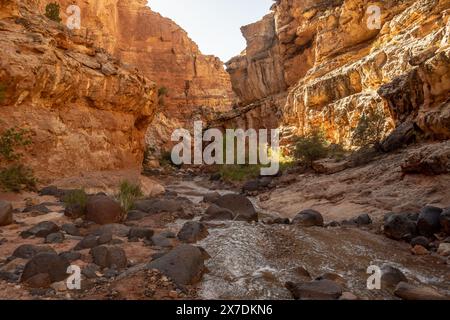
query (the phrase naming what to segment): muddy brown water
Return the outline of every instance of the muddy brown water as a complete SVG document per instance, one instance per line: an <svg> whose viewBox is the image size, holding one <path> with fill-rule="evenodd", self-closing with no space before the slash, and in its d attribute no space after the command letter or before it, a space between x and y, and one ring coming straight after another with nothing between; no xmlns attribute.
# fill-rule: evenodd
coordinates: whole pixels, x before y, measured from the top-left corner
<svg viewBox="0 0 450 320"><path fill-rule="evenodd" d="M208 271L199 287L200 297L207 299L291 299L292 297L284 285L286 281L301 281L296 269L301 266L305 267L313 278L329 273L336 273L343 277L347 284L346 290L351 292L363 299L391 299L396 298L387 290L367 290L367 268L372 265L381 267L386 264L396 267L403 271L410 282L434 287L450 296L450 266L445 264L441 258L432 256L412 256L408 244L391 240L381 235L377 235L357 228L301 228L289 225L267 225L260 223L236 222L221 223L216 227L209 228L210 236L198 243L212 256L207 262ZM180 181L167 188L200 203L204 194L211 191L193 181ZM276 212L262 212L261 215L276 215ZM257 207L257 199L251 199ZM230 193L222 189L219 193Z"/></svg>

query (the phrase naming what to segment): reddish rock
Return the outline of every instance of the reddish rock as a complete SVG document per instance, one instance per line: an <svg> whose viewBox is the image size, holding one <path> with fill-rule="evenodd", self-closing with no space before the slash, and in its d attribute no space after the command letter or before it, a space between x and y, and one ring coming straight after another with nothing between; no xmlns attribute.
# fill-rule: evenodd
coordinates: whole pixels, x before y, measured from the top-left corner
<svg viewBox="0 0 450 320"><path fill-rule="evenodd" d="M94 196L89 199L86 206L86 219L94 222L101 225L111 224L120 222L124 216L123 210L117 202L106 196Z"/></svg>

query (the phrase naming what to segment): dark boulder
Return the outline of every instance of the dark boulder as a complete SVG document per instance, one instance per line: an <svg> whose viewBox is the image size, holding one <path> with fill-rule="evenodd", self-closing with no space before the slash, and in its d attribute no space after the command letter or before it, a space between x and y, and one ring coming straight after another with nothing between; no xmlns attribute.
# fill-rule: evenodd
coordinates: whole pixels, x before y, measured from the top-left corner
<svg viewBox="0 0 450 320"><path fill-rule="evenodd" d="M45 238L46 237L50 234L58 232L60 230L59 226L54 223L55 222L48 221L44 221L29 229L21 233L22 238L28 238L33 236L41 238Z"/></svg>
<svg viewBox="0 0 450 320"><path fill-rule="evenodd" d="M64 215L72 219L74 219L83 218L86 214L86 206L79 204L70 204L65 207Z"/></svg>
<svg viewBox="0 0 450 320"><path fill-rule="evenodd" d="M102 245L91 249L91 255L95 264L103 268L113 268L122 269L127 266L127 258L124 250L117 246L110 246Z"/></svg>
<svg viewBox="0 0 450 320"><path fill-rule="evenodd" d="M321 280L316 280L309 282L296 284L291 282L286 283L286 287L293 295L294 299L299 300L337 300L342 295L343 291L342 287L338 284L330 280L325 279Z"/></svg>
<svg viewBox="0 0 450 320"><path fill-rule="evenodd" d="M142 228L134 227L130 229L128 237L129 241L134 242L136 242L140 240L141 239L151 240L154 234L154 231L150 229L146 228Z"/></svg>
<svg viewBox="0 0 450 320"><path fill-rule="evenodd" d="M180 245L158 259L151 262L146 267L151 270L154 269L158 270L165 275L170 278L179 286L191 285L197 283L201 278L205 270L204 262L206 259L204 252L197 247L190 245Z"/></svg>
<svg viewBox="0 0 450 320"><path fill-rule="evenodd" d="M39 276L44 278L48 277L48 280L52 283L62 281L66 279L70 275L66 272L70 264L68 260L54 253L38 253L26 264L23 272L21 278L21 282L26 282L35 280L33 277L44 274L48 276Z"/></svg>
<svg viewBox="0 0 450 320"><path fill-rule="evenodd" d="M45 239L45 243L49 244L62 243L63 243L65 239L64 234L60 232L56 232L56 233L49 234Z"/></svg>
<svg viewBox="0 0 450 320"><path fill-rule="evenodd" d="M126 221L138 221L144 219L147 215L148 214L142 211L136 210L132 210L127 213Z"/></svg>
<svg viewBox="0 0 450 320"><path fill-rule="evenodd" d="M429 300L448 300L449 298L430 287L420 287L404 282L399 282L395 290L394 294L398 297L404 300L420 301Z"/></svg>
<svg viewBox="0 0 450 320"><path fill-rule="evenodd" d="M208 231L205 225L202 223L194 221L190 221L185 223L180 231L177 236L180 241L187 243L195 243L205 238L209 235Z"/></svg>
<svg viewBox="0 0 450 320"><path fill-rule="evenodd" d="M38 254L41 253L52 253L56 254L55 250L48 246L41 246L29 244L23 244L16 248L12 255L12 256L16 258L27 259L27 260L32 258Z"/></svg>
<svg viewBox="0 0 450 320"><path fill-rule="evenodd" d="M423 247L425 248L429 248L430 241L429 240L429 239L423 236L419 236L414 238L413 238L410 243L412 247L414 247L418 245Z"/></svg>
<svg viewBox="0 0 450 320"><path fill-rule="evenodd" d="M61 230L65 232L67 234L73 236L80 236L80 232L76 225L74 224L68 223L70 224L66 224L62 225Z"/></svg>
<svg viewBox="0 0 450 320"><path fill-rule="evenodd" d="M302 211L295 216L292 222L292 224L301 226L306 227L318 226L323 227L324 225L324 220L322 215L318 212L314 210L308 209L310 210L306 210Z"/></svg>
<svg viewBox="0 0 450 320"><path fill-rule="evenodd" d="M397 240L411 240L417 234L416 229L416 223L408 218L407 214L389 214L386 218L384 224L384 234L388 237Z"/></svg>
<svg viewBox="0 0 450 320"><path fill-rule="evenodd" d="M397 285L398 283L402 282L406 282L408 281L406 277L401 270L398 269L389 265L386 265L381 268L381 281L382 289L394 289Z"/></svg>
<svg viewBox="0 0 450 320"><path fill-rule="evenodd" d="M222 208L214 204L213 204L206 210L205 214L201 219L201 221L218 221L233 220L234 218L234 214L232 211L225 208Z"/></svg>
<svg viewBox="0 0 450 320"><path fill-rule="evenodd" d="M422 208L420 213L419 218L417 222L417 229L420 235L427 237L432 237L434 234L439 232L441 228L440 218L443 210L440 208L429 206Z"/></svg>
<svg viewBox="0 0 450 320"><path fill-rule="evenodd" d="M234 219L238 221L245 221L249 222L254 221L258 222L258 215L253 205L250 200L246 197L242 195L234 194L228 194L220 197L215 203L219 207L227 209L234 213Z"/></svg>
<svg viewBox="0 0 450 320"><path fill-rule="evenodd" d="M440 218L440 224L443 232L444 232L448 235L450 235L450 208L448 208L442 212Z"/></svg>

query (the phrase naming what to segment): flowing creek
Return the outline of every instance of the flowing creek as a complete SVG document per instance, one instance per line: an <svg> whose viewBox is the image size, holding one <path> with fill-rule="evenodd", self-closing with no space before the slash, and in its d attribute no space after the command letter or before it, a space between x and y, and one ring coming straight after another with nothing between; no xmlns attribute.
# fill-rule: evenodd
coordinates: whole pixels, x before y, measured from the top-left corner
<svg viewBox="0 0 450 320"><path fill-rule="evenodd" d="M286 281L302 281L295 269L302 266L315 278L326 273L336 273L343 277L347 283L347 290L364 299L393 299L393 295L386 290L367 290L367 280L369 276L366 271L369 266L374 265L381 267L385 264L400 268L412 283L433 286L446 294L450 294L450 268L437 258L430 256L414 256L410 253L408 244L391 240L386 237L355 228L300 228L289 225L270 225L234 221L219 223L215 226L209 226L210 236L198 243L212 256L206 263L209 270L200 285L200 297L206 299L292 299L291 295L284 285ZM201 186L195 181L179 181L166 187L198 204L203 199L203 195L212 190ZM252 200L261 216L276 216L276 213L265 212L259 208L257 198ZM180 227L186 221L178 221L176 226ZM223 194L230 192L223 190L213 190Z"/></svg>

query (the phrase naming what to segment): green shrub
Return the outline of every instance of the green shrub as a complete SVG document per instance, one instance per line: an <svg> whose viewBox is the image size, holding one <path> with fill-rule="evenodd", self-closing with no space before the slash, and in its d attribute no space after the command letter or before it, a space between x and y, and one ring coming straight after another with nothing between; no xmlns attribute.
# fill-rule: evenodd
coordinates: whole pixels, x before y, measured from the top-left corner
<svg viewBox="0 0 450 320"><path fill-rule="evenodd" d="M328 142L326 141L324 133L320 130L314 129L309 134L302 136L296 138L295 145L295 150L294 154L297 159L303 163L307 165L311 165L315 161L327 157L328 153Z"/></svg>
<svg viewBox="0 0 450 320"><path fill-rule="evenodd" d="M126 212L130 211L133 207L135 201L143 196L143 193L139 185L134 184L127 181L123 181L120 186L120 190L118 195L117 198L120 203L122 208Z"/></svg>
<svg viewBox="0 0 450 320"><path fill-rule="evenodd" d="M31 135L30 131L24 129L10 128L3 132L0 136L0 157L5 161L9 162L18 160L23 156L15 150L18 148L27 146L32 143L31 139Z"/></svg>
<svg viewBox="0 0 450 320"><path fill-rule="evenodd" d="M378 109L370 110L362 114L357 126L354 130L352 136L352 145L361 148L375 145L377 143L383 138L385 126L385 115L383 111Z"/></svg>
<svg viewBox="0 0 450 320"><path fill-rule="evenodd" d="M0 185L2 190L8 192L19 192L23 190L35 191L37 182L31 169L19 164L19 165L15 164L3 169L0 169Z"/></svg>
<svg viewBox="0 0 450 320"><path fill-rule="evenodd" d="M37 181L34 176L32 169L26 167L18 161L23 157L21 153L17 152L17 148L25 147L31 144L31 132L23 129L10 128L4 131L0 136L0 188L5 191L12 192L19 192L22 190L35 190Z"/></svg>
<svg viewBox="0 0 450 320"><path fill-rule="evenodd" d="M63 198L63 202L66 203L67 207L72 206L78 206L82 208L86 208L88 197L85 191L81 189L82 190L73 190L67 193Z"/></svg>
<svg viewBox="0 0 450 320"><path fill-rule="evenodd" d="M52 20L59 23L63 20L60 17L60 5L57 3L48 3L45 9L45 16L51 20Z"/></svg>
<svg viewBox="0 0 450 320"><path fill-rule="evenodd" d="M245 181L251 179L257 178L259 176L261 167L260 165L236 165L238 164L230 165L225 165L227 164L221 166L219 171L223 180L226 181Z"/></svg>

